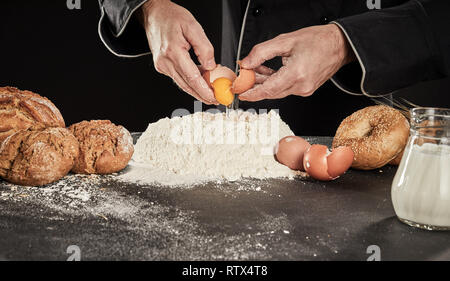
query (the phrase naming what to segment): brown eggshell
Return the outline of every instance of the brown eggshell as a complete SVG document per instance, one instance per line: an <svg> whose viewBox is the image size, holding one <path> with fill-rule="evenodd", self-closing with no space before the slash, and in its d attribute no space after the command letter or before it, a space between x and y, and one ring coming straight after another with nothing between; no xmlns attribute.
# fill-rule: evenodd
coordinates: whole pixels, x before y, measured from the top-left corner
<svg viewBox="0 0 450 281"><path fill-rule="evenodd" d="M354 154L351 148L344 146L334 148L332 152L328 155L327 159L328 169L328 174L334 179L342 175L349 169L353 162L354 158Z"/></svg>
<svg viewBox="0 0 450 281"><path fill-rule="evenodd" d="M277 161L293 170L297 170L304 171L303 163L303 159L305 151L310 147L310 144L304 139L300 137L294 136L288 136L281 139L277 145L275 152Z"/></svg>
<svg viewBox="0 0 450 281"><path fill-rule="evenodd" d="M232 89L233 93L238 94L244 93L246 91L250 89L254 86L256 79L255 72L252 70L245 69L241 69L239 73L239 75L236 79L233 84L233 88Z"/></svg>
<svg viewBox="0 0 450 281"><path fill-rule="evenodd" d="M329 151L328 150L327 146L323 145L313 144L304 154L303 164L307 173L315 179L323 181L329 181L333 179L328 173L327 155Z"/></svg>
<svg viewBox="0 0 450 281"><path fill-rule="evenodd" d="M203 75L203 77L209 85L212 88L212 84L216 79L221 78L226 78L232 81L236 81L236 75L232 70L227 67L218 64L215 69L214 69L210 71L205 71Z"/></svg>

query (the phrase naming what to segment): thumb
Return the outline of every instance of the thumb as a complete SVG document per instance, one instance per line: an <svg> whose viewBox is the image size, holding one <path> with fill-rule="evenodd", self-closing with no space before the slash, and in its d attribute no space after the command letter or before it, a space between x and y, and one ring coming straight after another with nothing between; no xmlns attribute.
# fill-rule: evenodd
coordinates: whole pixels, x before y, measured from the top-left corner
<svg viewBox="0 0 450 281"><path fill-rule="evenodd" d="M241 60L241 67L247 69L253 69L258 67L262 65L266 61L278 56L285 56L289 54L291 47L286 40L282 39L281 36L277 36L277 37L254 46L248 56Z"/></svg>

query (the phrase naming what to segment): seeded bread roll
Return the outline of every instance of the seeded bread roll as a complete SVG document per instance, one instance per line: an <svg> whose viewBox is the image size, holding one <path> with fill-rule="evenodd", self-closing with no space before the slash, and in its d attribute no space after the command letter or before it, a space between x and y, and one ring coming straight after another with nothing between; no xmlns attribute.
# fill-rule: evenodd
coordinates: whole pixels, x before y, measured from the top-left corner
<svg viewBox="0 0 450 281"><path fill-rule="evenodd" d="M110 120L94 120L92 121L83 121L69 127L69 129L79 141L80 147L80 152L78 157L75 162L72 172L82 174L108 174L117 172L125 168L130 160L134 152L134 148L131 135L124 127L115 125Z"/></svg>
<svg viewBox="0 0 450 281"><path fill-rule="evenodd" d="M0 177L12 183L21 185L32 186L40 186L48 184L58 180L66 175L72 168L79 151L78 142L74 136L66 128L43 128L39 129L31 129L19 131L8 137L0 146Z"/></svg>
<svg viewBox="0 0 450 281"><path fill-rule="evenodd" d="M43 124L47 127L65 127L64 120L60 112L52 102L46 98L29 91L22 91L13 87L0 87L0 143L9 136L20 130L31 128L38 128L43 127L39 124Z"/></svg>

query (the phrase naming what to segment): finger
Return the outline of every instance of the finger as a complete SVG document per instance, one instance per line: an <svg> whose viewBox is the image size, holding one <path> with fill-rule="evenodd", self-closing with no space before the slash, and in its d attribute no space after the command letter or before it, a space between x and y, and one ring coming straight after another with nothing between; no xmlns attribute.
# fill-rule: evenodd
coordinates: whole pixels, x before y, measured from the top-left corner
<svg viewBox="0 0 450 281"><path fill-rule="evenodd" d="M199 100L204 101L198 94L196 94L194 90L190 87L187 84L183 79L175 70L173 66L173 64L170 60L163 58L154 62L155 68L157 72L167 76L171 78L178 87L185 92L186 92L193 96Z"/></svg>
<svg viewBox="0 0 450 281"><path fill-rule="evenodd" d="M269 76L275 73L276 71L270 68L263 65L261 65L254 69L255 72L260 74Z"/></svg>
<svg viewBox="0 0 450 281"><path fill-rule="evenodd" d="M303 97L307 97L312 95L315 91L316 90L305 90L305 88L300 85L295 85L273 95L260 96L256 95L252 95L249 97L244 96L243 95L242 100L249 101L258 101L264 99L281 99L287 96L291 95L295 95ZM241 96L238 97L241 99Z"/></svg>
<svg viewBox="0 0 450 281"><path fill-rule="evenodd" d="M239 99L245 101L249 101L254 102L266 99L280 99L286 97L286 96L294 94L294 92L291 87L290 89L284 90L273 95L264 95L257 92L248 96L242 96L244 97L239 96ZM254 87L261 87L262 85L261 83L261 85Z"/></svg>
<svg viewBox="0 0 450 281"><path fill-rule="evenodd" d="M255 87L240 95L239 94L239 99L247 101L257 101L265 99L269 99L271 97L276 96L281 93L293 86L295 84L296 78L292 71L286 67L282 67L279 71L272 75L262 84L258 85Z"/></svg>
<svg viewBox="0 0 450 281"><path fill-rule="evenodd" d="M241 64L242 67L248 69L254 69L262 65L266 61L278 56L285 56L289 54L291 48L289 42L285 38L285 36L279 36L275 38L259 44L253 47L253 48L249 54L246 58L242 59Z"/></svg>
<svg viewBox="0 0 450 281"><path fill-rule="evenodd" d="M158 60L153 64L155 65L155 69L160 73L170 77L180 89L206 104L218 104L217 102L209 101L206 100L199 96L186 82L182 77L178 74L173 65L173 62L167 59L163 58Z"/></svg>
<svg viewBox="0 0 450 281"><path fill-rule="evenodd" d="M296 91L295 87L291 87L287 89L280 92L275 95L265 97L267 98L265 99L281 99L285 97L290 95L294 95Z"/></svg>
<svg viewBox="0 0 450 281"><path fill-rule="evenodd" d="M267 97L267 99L280 99L290 95L295 95L303 97L307 97L313 94L315 92L313 91L306 91L300 86L302 85L294 85L288 89L281 92L273 96Z"/></svg>
<svg viewBox="0 0 450 281"><path fill-rule="evenodd" d="M176 69L172 69L170 77L171 76L173 80L177 85L180 89L189 94L198 100L204 103L209 105L214 103L212 103L200 97L184 80L175 70Z"/></svg>
<svg viewBox="0 0 450 281"><path fill-rule="evenodd" d="M182 50L176 54L173 61L175 70L192 89L203 99L211 103L217 103L214 94L212 90L202 76L198 68L192 60L188 52Z"/></svg>
<svg viewBox="0 0 450 281"><path fill-rule="evenodd" d="M202 66L203 65L197 65L197 67L199 70L202 76L206 71L209 71Z"/></svg>
<svg viewBox="0 0 450 281"><path fill-rule="evenodd" d="M255 84L262 84L271 76L269 75L265 75L255 72Z"/></svg>
<svg viewBox="0 0 450 281"><path fill-rule="evenodd" d="M260 66L254 69L255 73L255 84L261 84L265 82L271 75L275 73L276 72L272 69L263 65Z"/></svg>
<svg viewBox="0 0 450 281"><path fill-rule="evenodd" d="M213 70L216 66L214 55L214 49L211 43L208 39L203 29L199 23L195 21L196 22L183 29L183 33L186 39L190 44L193 47L194 51L197 56L200 63L206 70Z"/></svg>

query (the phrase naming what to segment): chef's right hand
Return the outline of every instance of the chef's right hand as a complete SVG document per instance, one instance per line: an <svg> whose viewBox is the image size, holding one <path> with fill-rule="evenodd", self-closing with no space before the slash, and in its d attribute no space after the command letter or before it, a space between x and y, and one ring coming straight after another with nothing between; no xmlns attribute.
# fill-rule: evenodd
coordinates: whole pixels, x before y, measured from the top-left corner
<svg viewBox="0 0 450 281"><path fill-rule="evenodd" d="M180 88L194 97L203 102L209 104L218 104L211 89L202 76L198 67L193 61L190 56L189 51L192 46L201 64L201 68L207 70L213 70L216 66L214 55L214 49L201 26L189 11L182 7L168 0L149 0L142 7L140 11L140 19L145 29L150 49L153 55L153 59L155 68L158 72L171 77Z"/></svg>

